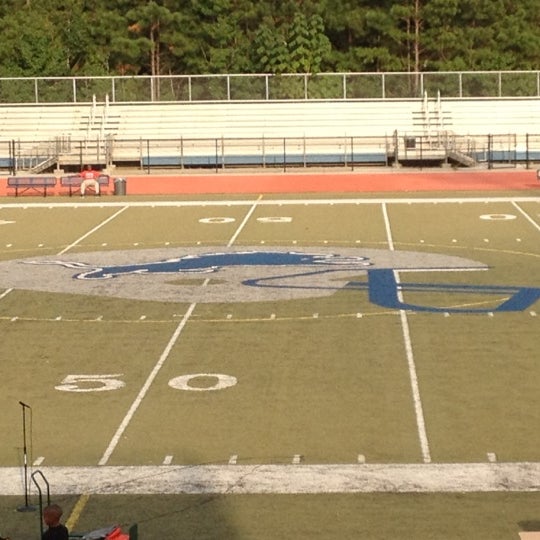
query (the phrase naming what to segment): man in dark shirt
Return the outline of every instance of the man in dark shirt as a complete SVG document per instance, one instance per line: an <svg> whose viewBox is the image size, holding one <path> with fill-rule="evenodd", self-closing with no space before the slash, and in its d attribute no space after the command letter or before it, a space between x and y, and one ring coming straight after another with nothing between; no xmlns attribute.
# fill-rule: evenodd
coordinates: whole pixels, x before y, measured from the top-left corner
<svg viewBox="0 0 540 540"><path fill-rule="evenodd" d="M69 535L68 530L64 525L60 523L60 519L63 513L62 509L58 504L53 504L46 507L43 512L43 520L48 528L42 535L42 540L69 540Z"/></svg>

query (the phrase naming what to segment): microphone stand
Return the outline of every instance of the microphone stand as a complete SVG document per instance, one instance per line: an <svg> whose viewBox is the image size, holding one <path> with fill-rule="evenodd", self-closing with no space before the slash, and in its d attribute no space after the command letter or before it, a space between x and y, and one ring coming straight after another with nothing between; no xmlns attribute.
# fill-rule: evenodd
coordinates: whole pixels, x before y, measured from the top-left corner
<svg viewBox="0 0 540 540"><path fill-rule="evenodd" d="M29 504L29 500L28 497L29 493L28 484L28 461L26 429L26 409L31 409L31 407L21 401L18 401L22 408L22 419L23 441L23 456L24 478L24 485L25 505L17 507L17 511L22 512L27 512L37 510L35 506Z"/></svg>

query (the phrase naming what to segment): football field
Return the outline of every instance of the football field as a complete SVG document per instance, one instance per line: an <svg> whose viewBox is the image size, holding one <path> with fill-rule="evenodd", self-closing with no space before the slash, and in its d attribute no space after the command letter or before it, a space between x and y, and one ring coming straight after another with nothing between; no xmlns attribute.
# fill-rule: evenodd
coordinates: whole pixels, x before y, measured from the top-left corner
<svg viewBox="0 0 540 540"><path fill-rule="evenodd" d="M38 517L14 512L24 493L24 465L43 472L73 529L87 530L112 523L139 523L140 538L301 539L477 538L495 540L518 537L518 531L540 527L540 197L498 194L494 196L389 197L258 196L114 199L49 202L32 198L0 205L0 357L2 364L0 475L0 535L32 539ZM33 501L37 490L28 482Z"/></svg>

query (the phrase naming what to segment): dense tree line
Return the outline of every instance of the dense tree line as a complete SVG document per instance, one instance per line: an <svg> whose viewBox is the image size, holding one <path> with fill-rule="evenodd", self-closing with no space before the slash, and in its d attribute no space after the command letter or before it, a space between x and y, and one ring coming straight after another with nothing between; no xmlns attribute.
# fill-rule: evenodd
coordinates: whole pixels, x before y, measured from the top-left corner
<svg viewBox="0 0 540 540"><path fill-rule="evenodd" d="M0 5L1 34L0 41L0 77L231 73L305 73L328 72L489 70L540 69L540 10L536 0L170 0L1 0Z"/></svg>

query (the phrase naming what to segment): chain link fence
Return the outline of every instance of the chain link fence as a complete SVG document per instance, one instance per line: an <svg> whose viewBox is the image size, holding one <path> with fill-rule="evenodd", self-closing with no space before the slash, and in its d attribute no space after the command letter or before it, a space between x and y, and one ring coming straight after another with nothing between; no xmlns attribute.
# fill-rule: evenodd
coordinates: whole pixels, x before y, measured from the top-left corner
<svg viewBox="0 0 540 540"><path fill-rule="evenodd" d="M480 71L475 72L349 73L291 74L278 75L260 74L192 75L160 76L124 76L36 78L0 78L0 104L19 104L86 103L94 100L116 102L161 102L302 100L352 100L359 99L374 100L419 98L425 95L440 95L446 98L494 98L509 97L540 98L540 71Z"/></svg>

